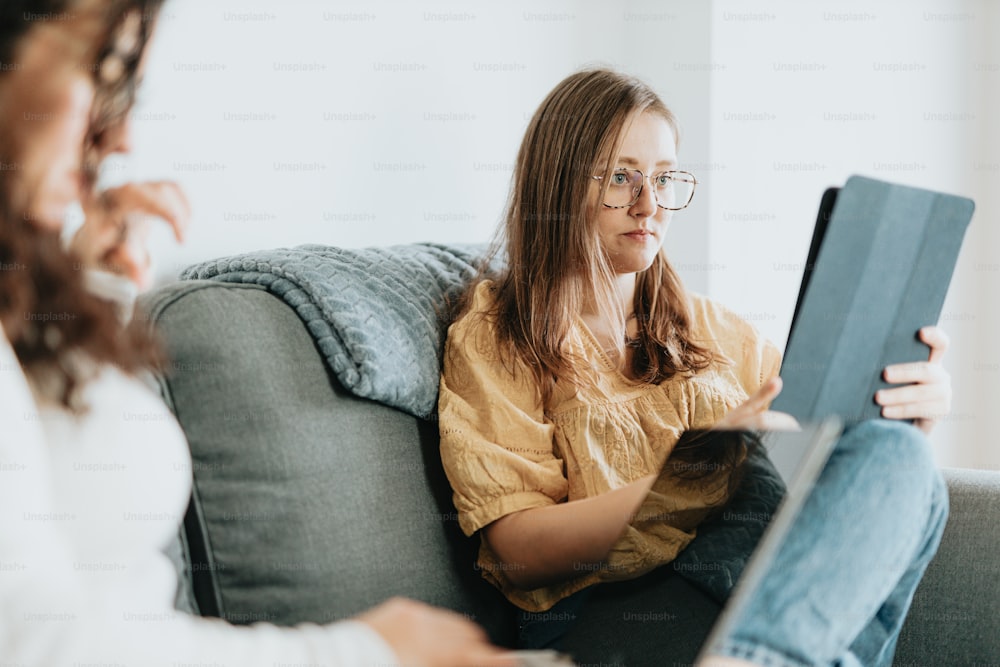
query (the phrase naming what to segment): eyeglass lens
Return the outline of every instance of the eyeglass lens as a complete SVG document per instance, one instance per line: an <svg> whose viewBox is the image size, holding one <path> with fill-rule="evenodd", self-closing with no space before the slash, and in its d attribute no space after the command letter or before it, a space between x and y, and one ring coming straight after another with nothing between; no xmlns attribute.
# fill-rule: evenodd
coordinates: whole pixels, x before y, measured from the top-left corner
<svg viewBox="0 0 1000 667"><path fill-rule="evenodd" d="M684 208L692 199L695 185L693 177L685 172L661 172L652 176L648 179L652 182L657 203L662 209L675 210ZM630 206L636 201L643 186L645 177L640 171L623 169L612 172L605 198L605 204L614 207Z"/></svg>

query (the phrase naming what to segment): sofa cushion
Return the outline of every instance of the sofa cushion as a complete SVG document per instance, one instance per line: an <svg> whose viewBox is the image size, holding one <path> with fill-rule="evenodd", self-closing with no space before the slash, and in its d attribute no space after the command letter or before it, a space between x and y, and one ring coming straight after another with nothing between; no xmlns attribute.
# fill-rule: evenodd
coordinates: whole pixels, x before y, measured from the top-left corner
<svg viewBox="0 0 1000 667"><path fill-rule="evenodd" d="M329 372L302 320L282 302L258 286L195 281L168 287L149 297L144 305L159 328L174 362L161 388L188 437L193 459L194 494L186 525L196 598L201 612L241 623L264 621L287 625L305 621L326 622L346 618L398 594L464 612L485 626L497 642L511 642L513 610L473 569L475 542L461 535L439 458L436 425L346 392Z"/></svg>
<svg viewBox="0 0 1000 667"><path fill-rule="evenodd" d="M994 471L947 469L943 473L948 484L950 508L949 516L939 549L915 593L912 605L899 638L895 665L995 665L1000 654L1000 561L996 552L1000 541L1000 476Z"/></svg>

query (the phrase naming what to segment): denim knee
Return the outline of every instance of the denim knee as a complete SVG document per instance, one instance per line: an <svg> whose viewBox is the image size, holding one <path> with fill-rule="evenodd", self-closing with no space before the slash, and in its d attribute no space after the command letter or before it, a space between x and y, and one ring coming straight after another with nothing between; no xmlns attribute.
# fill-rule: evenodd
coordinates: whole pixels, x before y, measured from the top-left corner
<svg viewBox="0 0 1000 667"><path fill-rule="evenodd" d="M881 483L891 486L896 493L910 494L913 501L917 502L929 498L932 520L939 515L947 516L948 506L947 488L942 473L934 461L929 441L921 430L909 423L891 420L878 419L861 422L846 429L838 448L856 461L859 474L878 479Z"/></svg>

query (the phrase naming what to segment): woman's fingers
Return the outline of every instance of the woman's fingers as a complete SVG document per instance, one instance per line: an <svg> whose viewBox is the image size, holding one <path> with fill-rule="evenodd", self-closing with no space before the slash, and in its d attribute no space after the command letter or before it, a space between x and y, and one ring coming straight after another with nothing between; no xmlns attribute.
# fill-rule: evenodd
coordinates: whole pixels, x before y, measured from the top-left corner
<svg viewBox="0 0 1000 667"><path fill-rule="evenodd" d="M781 391L782 383L780 377L776 377L764 383L759 390L749 397L746 401L730 411L726 416L726 419L741 420L748 419L755 415L765 411L771 402Z"/></svg>
<svg viewBox="0 0 1000 667"><path fill-rule="evenodd" d="M150 254L147 247L148 223L144 218L158 218L169 224L178 241L183 241L191 216L190 204L179 186L172 182L148 182L144 183L130 183L105 191L85 204L86 222L71 242L71 247L84 261L85 265L111 271L125 276L144 289L149 282Z"/></svg>
<svg viewBox="0 0 1000 667"><path fill-rule="evenodd" d="M920 403L948 399L950 395L949 387L944 381L924 384L913 384L905 386L879 390L875 395L876 403L883 406L895 406L910 403Z"/></svg>
<svg viewBox="0 0 1000 667"><path fill-rule="evenodd" d="M150 254L145 246L132 243L123 243L113 248L105 257L104 263L106 267L115 273L125 276L138 286L141 291L149 287L150 279L151 259Z"/></svg>
<svg viewBox="0 0 1000 667"><path fill-rule="evenodd" d="M775 377L767 382L756 392L743 403L730 411L714 428L722 430L727 429L735 430L740 429L771 430L800 430L800 426L794 417L785 413L768 410L769 405L780 393L783 385L780 377Z"/></svg>
<svg viewBox="0 0 1000 667"><path fill-rule="evenodd" d="M778 375L769 380L752 396L748 400L744 405L750 404L754 410L765 410L770 403L780 394L783 385L783 381Z"/></svg>
<svg viewBox="0 0 1000 667"><path fill-rule="evenodd" d="M948 376L947 372L939 362L914 362L912 363L896 364L886 367L883 373L883 379L887 382L894 384L931 383L945 381Z"/></svg>
<svg viewBox="0 0 1000 667"><path fill-rule="evenodd" d="M752 415L747 418L717 426L717 427L732 430L755 430L778 431L801 430L801 427L795 418L789 414L776 411L764 411Z"/></svg>
<svg viewBox="0 0 1000 667"><path fill-rule="evenodd" d="M886 390L881 390L876 393L876 401L882 406L881 415L889 419L916 419L923 420L931 424L950 414L952 395L950 384L946 383L936 383L934 384L914 385Z"/></svg>
<svg viewBox="0 0 1000 667"><path fill-rule="evenodd" d="M883 407L881 412L882 416L888 419L916 419L931 422L935 422L947 416L950 408L943 400L928 401Z"/></svg>
<svg viewBox="0 0 1000 667"><path fill-rule="evenodd" d="M919 339L930 347L929 363L940 363L945 353L950 345L950 337L943 330L936 326L928 326L920 329L919 334Z"/></svg>
<svg viewBox="0 0 1000 667"><path fill-rule="evenodd" d="M714 430L755 430L778 431L790 431L801 430L801 426L791 414L775 411L765 411L743 416L735 415L731 413L713 427Z"/></svg>
<svg viewBox="0 0 1000 667"><path fill-rule="evenodd" d="M874 397L876 403L882 406L881 415L888 419L912 419L920 429L929 434L936 423L950 413L952 396L951 378L940 362L949 344L948 336L938 327L925 327L919 331L921 339L931 347L929 361L887 366L883 373L884 381L902 386L879 390Z"/></svg>
<svg viewBox="0 0 1000 667"><path fill-rule="evenodd" d="M178 241L183 241L185 233L190 221L191 211L189 202L183 192L177 184L172 182L151 182L147 183L131 183L104 192L101 197L104 201L107 208L125 215L136 214L143 214L163 219L171 226Z"/></svg>
<svg viewBox="0 0 1000 667"><path fill-rule="evenodd" d="M766 411L760 415L760 421L761 425L753 428L758 430L781 431L800 431L801 427L797 420L791 415L786 413L775 411Z"/></svg>
<svg viewBox="0 0 1000 667"><path fill-rule="evenodd" d="M456 613L431 607L416 601L394 598L359 616L357 620L366 623L382 636L396 654L403 665L418 665L428 667L469 667L473 666L514 667L518 664L517 658L508 651L492 645L483 629Z"/></svg>

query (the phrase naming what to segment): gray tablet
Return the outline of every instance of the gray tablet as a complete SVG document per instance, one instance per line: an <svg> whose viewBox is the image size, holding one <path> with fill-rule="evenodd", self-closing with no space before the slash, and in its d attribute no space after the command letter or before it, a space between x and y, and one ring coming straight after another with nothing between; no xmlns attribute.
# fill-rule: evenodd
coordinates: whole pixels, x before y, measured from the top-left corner
<svg viewBox="0 0 1000 667"><path fill-rule="evenodd" d="M780 373L785 387L770 409L789 413L802 422L837 415L847 424L880 417L880 406L873 401L876 390L890 386L882 380L882 370L890 364L928 360L929 348L917 338L917 330L938 321L966 229L975 207L972 199L852 176L841 190L830 189L823 196Z"/></svg>

